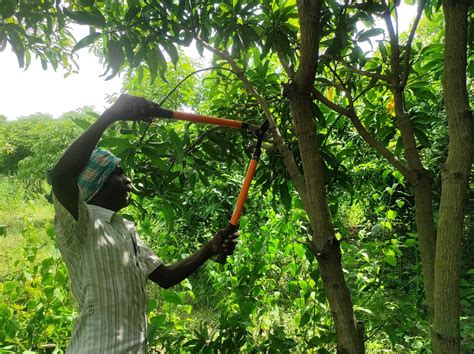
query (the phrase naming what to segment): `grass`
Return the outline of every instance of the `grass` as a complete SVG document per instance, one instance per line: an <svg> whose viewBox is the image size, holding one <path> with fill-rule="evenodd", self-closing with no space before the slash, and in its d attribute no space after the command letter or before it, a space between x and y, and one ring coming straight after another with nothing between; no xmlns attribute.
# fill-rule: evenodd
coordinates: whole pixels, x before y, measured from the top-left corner
<svg viewBox="0 0 474 354"><path fill-rule="evenodd" d="M19 262L24 260L23 247L26 242L38 245L45 245L38 256L41 259L51 252L52 242L46 231L50 227L54 217L54 213L52 205L48 203L45 197L40 194L35 194L27 191L20 182L13 177L0 177L0 225L4 225L4 233L0 236L0 240L2 247L0 247L0 279L9 274L16 272L20 266Z"/></svg>

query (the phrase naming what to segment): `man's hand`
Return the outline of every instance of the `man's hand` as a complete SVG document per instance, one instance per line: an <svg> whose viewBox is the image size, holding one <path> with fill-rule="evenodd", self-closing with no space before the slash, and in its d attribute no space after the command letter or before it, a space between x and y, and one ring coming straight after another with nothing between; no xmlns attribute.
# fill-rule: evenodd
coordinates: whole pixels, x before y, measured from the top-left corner
<svg viewBox="0 0 474 354"><path fill-rule="evenodd" d="M235 248L237 241L238 233L235 226L229 224L226 228L219 230L215 236L203 247L196 253L172 265L160 265L149 275L149 279L155 282L162 287L168 288L182 281L195 271L206 261L217 254L226 256L232 254Z"/></svg>
<svg viewBox="0 0 474 354"><path fill-rule="evenodd" d="M209 241L212 251L214 255L221 254L226 255L232 255L237 243L237 239L239 235L239 231L236 231L236 226L229 224L224 228L218 231L214 237Z"/></svg>
<svg viewBox="0 0 474 354"><path fill-rule="evenodd" d="M103 115L112 121L127 120L151 122L153 114L159 106L157 104L147 100L145 98L122 94L110 108L105 111Z"/></svg>

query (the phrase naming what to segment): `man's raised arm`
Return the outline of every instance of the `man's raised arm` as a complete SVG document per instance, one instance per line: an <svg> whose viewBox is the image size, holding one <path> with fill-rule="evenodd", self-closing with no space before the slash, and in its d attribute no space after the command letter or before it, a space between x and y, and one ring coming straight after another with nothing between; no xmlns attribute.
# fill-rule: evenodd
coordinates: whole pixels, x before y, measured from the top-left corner
<svg viewBox="0 0 474 354"><path fill-rule="evenodd" d="M121 95L113 105L103 113L97 121L75 141L70 145L54 167L51 174L52 187L54 195L76 220L78 219L78 205L79 189L77 183L78 177L86 166L91 155L100 138L108 126L116 121L123 120L139 120L150 121L149 113L157 106L143 98L126 95Z"/></svg>

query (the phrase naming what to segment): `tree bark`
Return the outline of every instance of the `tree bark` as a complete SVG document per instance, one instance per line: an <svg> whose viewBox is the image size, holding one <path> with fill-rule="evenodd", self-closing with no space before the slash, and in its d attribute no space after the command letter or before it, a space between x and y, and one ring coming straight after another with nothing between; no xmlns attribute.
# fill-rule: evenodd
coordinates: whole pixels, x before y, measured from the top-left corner
<svg viewBox="0 0 474 354"><path fill-rule="evenodd" d="M432 340L434 353L460 353L460 292L459 288L460 274L460 251L464 220L464 207L469 175L474 155L474 135L472 118L466 86L468 12L469 2L465 0L445 0L443 4L445 19L444 74L443 89L449 132L448 156L442 171L442 186L437 238L435 265L434 298L434 315Z"/></svg>
<svg viewBox="0 0 474 354"><path fill-rule="evenodd" d="M313 235L313 245L319 265L323 283L330 306L336 329L338 349L339 353L364 353L363 332L356 322L349 291L345 283L342 269L339 243L336 238L330 215L326 192L320 148L315 129L311 107L312 101L311 92L314 81L318 60L319 34L319 24L321 9L321 1L309 1L301 0L297 2L300 22L301 44L300 64L293 78L288 95L293 120L300 150L309 205L309 214Z"/></svg>

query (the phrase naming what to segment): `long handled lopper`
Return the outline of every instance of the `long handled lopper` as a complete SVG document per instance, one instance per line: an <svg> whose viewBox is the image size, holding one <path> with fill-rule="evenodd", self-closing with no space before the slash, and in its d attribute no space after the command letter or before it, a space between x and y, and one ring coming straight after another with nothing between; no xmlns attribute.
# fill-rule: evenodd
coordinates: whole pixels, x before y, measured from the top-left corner
<svg viewBox="0 0 474 354"><path fill-rule="evenodd" d="M152 115L161 118L165 118L189 121L222 126L230 128L251 130L257 136L257 142L251 159L232 215L228 225L222 232L224 237L236 231L243 209L244 204L247 197L251 182L255 173L257 164L260 158L262 143L269 126L268 119L259 127L240 121L195 114L171 111L157 107L153 111ZM225 264L227 255L222 252L217 255L216 261L221 264Z"/></svg>

